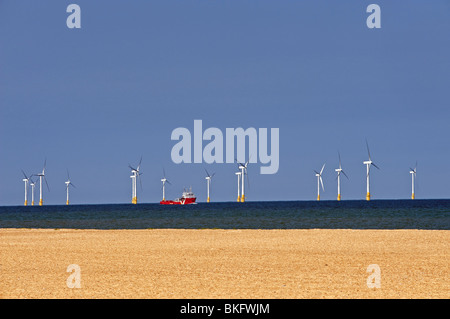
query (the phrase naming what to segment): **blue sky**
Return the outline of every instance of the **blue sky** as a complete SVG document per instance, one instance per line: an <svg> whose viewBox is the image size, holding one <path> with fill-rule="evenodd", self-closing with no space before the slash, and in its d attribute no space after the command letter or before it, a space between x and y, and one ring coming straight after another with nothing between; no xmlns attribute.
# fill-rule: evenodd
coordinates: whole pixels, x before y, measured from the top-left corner
<svg viewBox="0 0 450 319"><path fill-rule="evenodd" d="M205 128L279 128L280 132L280 166L277 175L259 175L260 164L249 165L250 188L246 192L247 200L314 200L316 196L316 178L313 173L325 163L323 199L335 200L336 196L336 169L340 150L343 167L350 179L342 181L342 199L365 199L365 167L362 162L367 159L365 139L369 141L373 160L382 169L371 174L371 192L374 199L409 198L411 190L409 168L418 161L418 181L417 198L450 198L450 173L445 163L450 156L449 140L450 28L450 4L447 0L423 1L148 1L1 1L0 6L0 163L2 170L0 181L0 205L23 205L22 169L29 174L39 172L46 157L50 192L44 191L45 204L65 204L66 168L77 188L71 191L71 203L127 203L131 201L131 183L128 164L136 164L142 155L142 189L138 189L139 201L152 203L161 200L161 180L163 167L172 185L166 188L166 198L178 198L184 186L191 186L201 202L206 200L205 169L216 174L213 180L211 199L215 201L234 201L236 197L236 164L174 164L169 156L175 142L169 139L174 128L185 127L193 131L194 119L201 119ZM81 29L68 29L66 8L71 2L81 6ZM381 29L368 29L366 7L375 2L381 7Z"/></svg>

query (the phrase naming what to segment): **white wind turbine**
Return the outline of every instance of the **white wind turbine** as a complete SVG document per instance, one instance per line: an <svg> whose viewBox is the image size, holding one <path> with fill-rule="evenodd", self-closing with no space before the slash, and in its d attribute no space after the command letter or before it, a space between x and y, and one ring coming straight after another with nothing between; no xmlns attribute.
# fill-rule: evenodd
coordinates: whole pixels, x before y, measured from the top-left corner
<svg viewBox="0 0 450 319"><path fill-rule="evenodd" d="M317 178L317 200L320 201L320 184L322 187L323 192L324 190L323 182L322 178L322 174L325 166L325 164L323 164L322 168L320 172L320 173L314 170L315 174L315 175Z"/></svg>
<svg viewBox="0 0 450 319"><path fill-rule="evenodd" d="M129 167L131 170L132 175L130 177L132 181L132 204L137 204L137 179L139 179L140 185L142 190L142 183L140 177L141 174L142 176L142 173L140 173L140 168L142 160L142 156L141 158L137 167L138 168L133 168L129 163Z"/></svg>
<svg viewBox="0 0 450 319"><path fill-rule="evenodd" d="M172 184L167 180L164 168L163 170L163 178L161 179L162 185L163 199L161 200L165 201L165 185L167 182L170 186Z"/></svg>
<svg viewBox="0 0 450 319"><path fill-rule="evenodd" d="M205 178L207 181L207 201L209 204L210 200L210 186L212 177L216 174L214 172L211 176L205 168L205 171L207 175Z"/></svg>
<svg viewBox="0 0 450 319"><path fill-rule="evenodd" d="M245 176L247 176L247 183L249 184L247 168L249 161L249 160L244 164L237 162L240 165L238 166L241 171L241 187L242 187L241 191L241 195L240 202L245 202L245 194L244 190L245 180Z"/></svg>
<svg viewBox="0 0 450 319"><path fill-rule="evenodd" d="M30 180L31 175L30 178L29 176L28 178L26 174L25 174L23 170L22 171L22 172L24 176L23 182L25 183L25 195L24 206L27 206L28 204L28 194L27 192L28 188L28 184Z"/></svg>
<svg viewBox="0 0 450 319"><path fill-rule="evenodd" d="M35 175L39 177L40 195L39 207L43 205L43 188L42 181L44 180L46 184L48 190L49 192L49 187L46 179L45 177L46 159L44 162L44 166L42 172Z"/></svg>
<svg viewBox="0 0 450 319"><path fill-rule="evenodd" d="M417 170L417 163L416 161L416 165L414 169L410 168L410 172L409 173L411 174L412 178L412 192L411 199L414 200L415 198L415 182Z"/></svg>
<svg viewBox="0 0 450 319"><path fill-rule="evenodd" d="M337 199L339 202L341 199L341 195L340 180L340 176L341 172L348 178L348 177L344 171L343 170L341 164L341 159L340 154L338 151L339 161L339 168L334 170L337 172L338 194Z"/></svg>
<svg viewBox="0 0 450 319"><path fill-rule="evenodd" d="M369 159L368 161L364 161L363 164L366 165L367 169L366 182L367 180L367 189L366 200L369 201L370 201L371 197L370 190L370 166L372 165L378 169L380 168L371 160L371 157L369 148L367 140L366 139L366 143L368 154Z"/></svg>
<svg viewBox="0 0 450 319"><path fill-rule="evenodd" d="M30 178L31 184L30 182L31 190L31 205L34 206L34 193L36 181L34 181L31 179Z"/></svg>
<svg viewBox="0 0 450 319"><path fill-rule="evenodd" d="M67 169L67 181L65 182L66 186L66 205L69 205L69 186L71 186L75 188L77 187L70 181L69 171Z"/></svg>
<svg viewBox="0 0 450 319"><path fill-rule="evenodd" d="M238 193L237 202L240 202L240 186L241 174L243 173L239 172L234 173L237 175L237 188L238 192L236 193Z"/></svg>

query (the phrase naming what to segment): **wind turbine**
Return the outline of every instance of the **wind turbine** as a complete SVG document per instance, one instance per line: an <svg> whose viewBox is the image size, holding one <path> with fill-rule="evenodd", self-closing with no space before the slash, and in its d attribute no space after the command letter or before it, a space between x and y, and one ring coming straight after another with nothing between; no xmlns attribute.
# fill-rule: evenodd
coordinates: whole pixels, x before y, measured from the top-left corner
<svg viewBox="0 0 450 319"><path fill-rule="evenodd" d="M49 187L47 181L45 177L46 160L45 158L44 165L42 172L35 175L39 177L40 193L40 197L39 206L42 206L43 204L43 192L42 181L44 180L46 184L48 190L49 192Z"/></svg>
<svg viewBox="0 0 450 319"><path fill-rule="evenodd" d="M237 181L238 189L237 187L238 193L237 202L240 202L240 184L241 176L241 172L237 172L235 173L237 176Z"/></svg>
<svg viewBox="0 0 450 319"><path fill-rule="evenodd" d="M142 173L140 173L140 167L142 160L142 155L141 158L137 167L138 168L133 168L129 163L129 167L131 170L132 175L130 177L132 181L132 204L137 204L137 179L139 179L140 185L142 190L142 183L140 177L141 174L142 176Z"/></svg>
<svg viewBox="0 0 450 319"><path fill-rule="evenodd" d="M25 183L25 197L24 206L27 206L28 202L28 196L27 192L28 188L28 184L30 180L31 175L30 178L29 176L28 178L26 174L25 174L23 170L22 171L22 172L24 176L23 182Z"/></svg>
<svg viewBox="0 0 450 319"><path fill-rule="evenodd" d="M337 172L338 189L338 193L337 200L340 201L341 199L340 182L340 176L341 172L348 178L348 177L344 171L343 170L341 164L341 159L340 154L338 151L339 161L339 168L334 170Z"/></svg>
<svg viewBox="0 0 450 319"><path fill-rule="evenodd" d="M320 172L320 173L314 170L315 174L315 175L317 178L317 184L318 190L317 197L317 201L320 201L320 184L322 187L323 192L324 190L324 189L322 177L322 173L324 169L325 165L324 163Z"/></svg>
<svg viewBox="0 0 450 319"><path fill-rule="evenodd" d="M205 178L207 181L207 201L209 204L210 200L210 186L212 177L216 174L214 172L211 176L205 168L205 171L207 175Z"/></svg>
<svg viewBox="0 0 450 319"><path fill-rule="evenodd" d="M165 201L165 184L166 182L171 185L171 183L166 179L165 175L165 171L163 168L163 178L161 179L162 185L163 197L163 201Z"/></svg>
<svg viewBox="0 0 450 319"><path fill-rule="evenodd" d="M411 174L412 178L412 192L411 199L414 200L415 198L415 181L417 170L417 163L416 161L416 165L414 169L410 168L410 172L409 173Z"/></svg>
<svg viewBox="0 0 450 319"><path fill-rule="evenodd" d="M35 183L37 182L30 179L31 183L30 184L32 192L31 191L31 196L32 200L31 201L31 205L34 206L34 197Z"/></svg>
<svg viewBox="0 0 450 319"><path fill-rule="evenodd" d="M66 186L67 197L66 201L66 205L69 205L69 187L70 185L75 188L77 187L70 181L69 171L67 169L67 181L65 182Z"/></svg>
<svg viewBox="0 0 450 319"><path fill-rule="evenodd" d="M366 200L369 201L370 201L371 196L370 193L370 166L372 165L378 169L380 168L371 160L371 157L369 147L367 140L366 139L366 143L368 154L369 159L368 161L364 161L363 164L366 165L367 169L367 177L366 175L367 183L367 189Z"/></svg>
<svg viewBox="0 0 450 319"><path fill-rule="evenodd" d="M247 169L247 168L249 161L249 160L244 164L237 162L240 165L238 166L241 171L241 187L242 187L241 191L241 195L240 202L245 202L245 198L244 185L245 184L244 177L246 174L247 178L247 183L249 184Z"/></svg>

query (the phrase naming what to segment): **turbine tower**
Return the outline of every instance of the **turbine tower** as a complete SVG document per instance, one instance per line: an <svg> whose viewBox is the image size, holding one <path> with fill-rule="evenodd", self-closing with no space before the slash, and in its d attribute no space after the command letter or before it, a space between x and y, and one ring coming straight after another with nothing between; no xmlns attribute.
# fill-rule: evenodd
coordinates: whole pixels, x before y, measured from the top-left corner
<svg viewBox="0 0 450 319"><path fill-rule="evenodd" d="M340 201L341 199L341 195L340 180L340 176L341 172L348 178L348 177L344 171L343 170L341 164L341 159L340 154L338 151L339 161L339 168L334 170L337 172L337 177L338 191L337 200Z"/></svg>
<svg viewBox="0 0 450 319"><path fill-rule="evenodd" d="M369 159L368 161L364 161L363 164L366 165L367 169L367 173L366 177L367 183L367 189L366 200L369 201L370 201L371 196L370 191L370 166L372 165L378 169L380 168L371 160L371 157L369 148L367 140L366 139L366 143L368 154Z"/></svg>
<svg viewBox="0 0 450 319"><path fill-rule="evenodd" d="M42 206L43 204L43 188L42 181L44 180L46 184L48 190L49 192L49 187L46 179L45 176L46 161L45 159L43 169L41 173L36 174L39 178L40 193L40 197L39 206Z"/></svg>
<svg viewBox="0 0 450 319"><path fill-rule="evenodd" d="M165 175L165 171L163 168L163 178L161 179L162 185L163 197L163 201L165 201L165 184L166 182L171 185L171 183L166 179Z"/></svg>
<svg viewBox="0 0 450 319"><path fill-rule="evenodd" d="M212 177L216 174L214 172L211 176L205 168L205 171L207 175L205 178L207 181L207 201L209 204L210 200L210 186Z"/></svg>
<svg viewBox="0 0 450 319"><path fill-rule="evenodd" d="M75 188L76 188L74 184L70 181L69 171L67 169L67 181L65 182L66 186L66 191L67 195L66 200L66 205L69 205L69 187L70 185Z"/></svg>
<svg viewBox="0 0 450 319"><path fill-rule="evenodd" d="M417 163L416 161L416 165L414 169L410 168L410 172L409 173L411 174L412 178L412 192L411 199L414 200L415 198L415 182L417 170Z"/></svg>
<svg viewBox="0 0 450 319"><path fill-rule="evenodd" d="M239 166L239 168L241 171L241 193L240 202L245 202L245 194L244 190L245 180L244 180L246 175L247 177L247 183L249 184L247 168L249 161L249 160L244 164L238 162Z"/></svg>
<svg viewBox="0 0 450 319"><path fill-rule="evenodd" d="M129 167L131 170L132 175L130 177L132 181L132 204L137 204L137 179L139 179L140 185L142 190L142 185L140 177L141 174L142 176L142 173L140 173L140 167L142 160L142 155L141 158L137 167L138 168L133 168L129 163Z"/></svg>
<svg viewBox="0 0 450 319"><path fill-rule="evenodd" d="M28 204L28 194L27 192L28 188L28 184L30 180L30 177L26 177L28 176L24 173L23 169L22 172L24 176L23 182L25 183L25 195L24 206L27 206Z"/></svg>
<svg viewBox="0 0 450 319"><path fill-rule="evenodd" d="M317 201L320 201L320 184L322 187L323 192L324 190L324 189L322 177L322 173L324 169L325 165L324 163L320 172L320 173L314 170L315 174L315 175L317 178L317 186L318 190L317 197Z"/></svg>
<svg viewBox="0 0 450 319"><path fill-rule="evenodd" d="M240 202L240 186L241 172L237 172L235 173L237 176L237 186L238 184L237 191L238 189L237 194L238 192L237 202Z"/></svg>

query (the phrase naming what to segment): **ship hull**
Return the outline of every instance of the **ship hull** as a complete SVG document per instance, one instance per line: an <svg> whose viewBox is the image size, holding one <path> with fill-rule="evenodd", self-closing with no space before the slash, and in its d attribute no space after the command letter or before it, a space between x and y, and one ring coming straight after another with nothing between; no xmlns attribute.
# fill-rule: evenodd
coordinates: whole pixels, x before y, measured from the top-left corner
<svg viewBox="0 0 450 319"><path fill-rule="evenodd" d="M160 204L163 205L181 205L194 204L196 200L196 198L182 198L184 199L176 200L166 200L160 201Z"/></svg>

